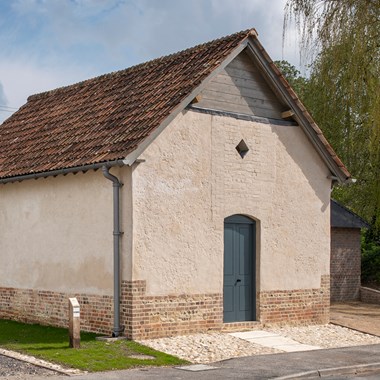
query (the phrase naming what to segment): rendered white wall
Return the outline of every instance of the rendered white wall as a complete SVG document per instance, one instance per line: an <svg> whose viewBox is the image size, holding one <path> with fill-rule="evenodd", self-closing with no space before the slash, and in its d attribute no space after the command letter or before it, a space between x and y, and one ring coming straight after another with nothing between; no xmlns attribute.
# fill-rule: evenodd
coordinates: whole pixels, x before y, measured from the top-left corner
<svg viewBox="0 0 380 380"><path fill-rule="evenodd" d="M110 295L113 293L113 225L112 182L104 178L100 170L85 173L34 180L29 180L18 183L0 185L0 253L1 257L0 274L0 287L30 288L55 291L91 293ZM130 196L123 191L130 189L130 169L111 169L111 172L120 176L126 184L122 191L123 210L127 211L130 206ZM122 260L125 267L124 276L128 276L128 271L131 245L123 242L122 251ZM130 239L131 222L124 213L122 224L126 230L126 237Z"/></svg>
<svg viewBox="0 0 380 380"><path fill-rule="evenodd" d="M330 184L329 171L307 139L300 127L264 124L227 117L207 115L191 111L183 111L148 148L142 156L146 160L133 171L133 280L147 280L147 291L150 295L221 292L223 281L223 225L225 217L235 214L244 214L257 220L258 234L257 257L258 290L274 290L319 288L321 276L329 273L330 235L329 220ZM242 138L251 149L243 160L235 148Z"/></svg>

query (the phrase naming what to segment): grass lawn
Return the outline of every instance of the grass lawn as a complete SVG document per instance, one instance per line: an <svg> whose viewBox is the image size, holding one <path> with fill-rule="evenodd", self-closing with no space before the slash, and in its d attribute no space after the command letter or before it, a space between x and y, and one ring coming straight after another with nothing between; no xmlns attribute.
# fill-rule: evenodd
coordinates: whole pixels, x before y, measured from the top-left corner
<svg viewBox="0 0 380 380"><path fill-rule="evenodd" d="M146 366L166 366L177 365L186 363L185 361L141 345L135 342L126 340L122 340L110 343L95 340L96 334L83 332L81 334L81 348L77 349L69 348L69 338L67 329L46 326L25 324L6 320L0 320L0 347L11 350L20 352L34 356L51 362L58 363L64 366L89 371L101 371ZM155 359L141 359L131 358L130 355L152 355Z"/></svg>

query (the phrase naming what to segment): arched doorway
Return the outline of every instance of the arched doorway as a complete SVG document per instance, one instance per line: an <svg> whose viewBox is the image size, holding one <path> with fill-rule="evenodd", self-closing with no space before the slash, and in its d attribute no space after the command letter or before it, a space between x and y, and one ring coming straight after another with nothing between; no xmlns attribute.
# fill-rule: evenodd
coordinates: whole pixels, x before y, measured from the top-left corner
<svg viewBox="0 0 380 380"><path fill-rule="evenodd" d="M251 321L255 320L256 312L256 295L255 286L256 282L255 278L256 248L255 238L256 234L256 225L255 221L242 215L234 215L225 219L224 224L224 273L223 296L223 320L225 323L232 322Z"/></svg>

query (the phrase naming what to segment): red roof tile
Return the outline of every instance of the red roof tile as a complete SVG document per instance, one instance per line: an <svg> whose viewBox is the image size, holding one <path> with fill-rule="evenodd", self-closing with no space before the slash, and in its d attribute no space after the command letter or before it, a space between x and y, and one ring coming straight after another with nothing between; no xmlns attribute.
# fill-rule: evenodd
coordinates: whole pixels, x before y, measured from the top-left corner
<svg viewBox="0 0 380 380"><path fill-rule="evenodd" d="M123 70L29 97L27 103L23 106L0 126L0 178L14 177L32 173L40 173L122 159L132 152L172 113L178 108L183 100L245 40L255 31L247 30L222 38L164 57ZM340 167L344 167L335 153L330 155L339 161Z"/></svg>
<svg viewBox="0 0 380 380"><path fill-rule="evenodd" d="M236 34L123 70L91 79L69 86L29 97L27 103L0 126L0 178L47 171L124 158L168 116L192 90L204 80L249 34L248 30Z"/></svg>

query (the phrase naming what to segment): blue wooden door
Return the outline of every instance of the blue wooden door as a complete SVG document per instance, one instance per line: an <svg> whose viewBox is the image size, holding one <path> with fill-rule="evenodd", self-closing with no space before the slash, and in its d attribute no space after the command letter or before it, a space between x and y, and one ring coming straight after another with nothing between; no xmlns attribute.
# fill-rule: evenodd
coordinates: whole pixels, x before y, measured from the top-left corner
<svg viewBox="0 0 380 380"><path fill-rule="evenodd" d="M224 276L223 299L223 318L225 322L253 321L255 317L256 294L255 289L255 222L249 218L239 215L235 215L225 219L224 228Z"/></svg>

